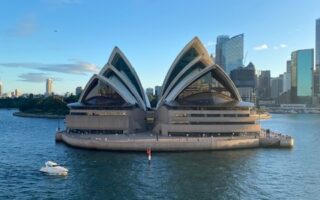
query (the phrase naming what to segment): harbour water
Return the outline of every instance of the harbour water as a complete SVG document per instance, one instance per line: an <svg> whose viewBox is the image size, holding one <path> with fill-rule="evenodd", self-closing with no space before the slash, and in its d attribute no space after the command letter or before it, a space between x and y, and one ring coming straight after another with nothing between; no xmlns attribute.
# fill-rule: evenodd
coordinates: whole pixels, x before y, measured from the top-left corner
<svg viewBox="0 0 320 200"><path fill-rule="evenodd" d="M291 149L252 149L204 152L174 153L153 153L151 164L148 164L146 153L103 152L71 148L63 144L56 144L54 139L59 120L47 119L25 118L12 116L13 110L0 110L0 199L42 199L46 198L57 199L320 199L320 115L297 114L291 115L274 115L269 121L260 121L263 127L291 135L295 138L295 147ZM65 177L56 177L44 175L39 172L40 167L48 160L53 160L69 168L69 175Z"/></svg>

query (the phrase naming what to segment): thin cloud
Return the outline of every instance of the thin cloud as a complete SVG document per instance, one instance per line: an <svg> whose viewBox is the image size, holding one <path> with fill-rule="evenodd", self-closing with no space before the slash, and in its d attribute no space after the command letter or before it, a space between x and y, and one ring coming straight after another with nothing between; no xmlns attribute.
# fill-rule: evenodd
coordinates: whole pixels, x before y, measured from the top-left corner
<svg viewBox="0 0 320 200"><path fill-rule="evenodd" d="M259 51L268 49L268 45L267 44L264 44L257 46L253 48L255 51Z"/></svg>
<svg viewBox="0 0 320 200"><path fill-rule="evenodd" d="M215 45L216 44L212 41L208 41L205 45L205 47L211 47Z"/></svg>
<svg viewBox="0 0 320 200"><path fill-rule="evenodd" d="M36 69L42 71L48 71L62 73L80 75L84 75L87 73L97 73L99 72L99 68L94 64L83 61L74 61L74 63L69 63L53 64L49 64L33 62L10 63L0 63L0 66L6 67L27 68L32 69Z"/></svg>
<svg viewBox="0 0 320 200"><path fill-rule="evenodd" d="M284 48L288 47L287 46L286 44L281 44L274 46L273 49L276 50Z"/></svg>
<svg viewBox="0 0 320 200"><path fill-rule="evenodd" d="M33 34L37 31L37 27L36 18L34 15L27 15L10 29L9 30L9 35L11 35L17 37L24 37L29 36Z"/></svg>
<svg viewBox="0 0 320 200"><path fill-rule="evenodd" d="M280 44L279 47L282 48L286 48L288 46L285 44Z"/></svg>
<svg viewBox="0 0 320 200"><path fill-rule="evenodd" d="M54 80L55 81L59 81L63 80L61 78L57 78L53 77L49 74L45 73L27 73L19 75L19 81L30 82L34 82L36 83L43 82L47 79L50 78Z"/></svg>

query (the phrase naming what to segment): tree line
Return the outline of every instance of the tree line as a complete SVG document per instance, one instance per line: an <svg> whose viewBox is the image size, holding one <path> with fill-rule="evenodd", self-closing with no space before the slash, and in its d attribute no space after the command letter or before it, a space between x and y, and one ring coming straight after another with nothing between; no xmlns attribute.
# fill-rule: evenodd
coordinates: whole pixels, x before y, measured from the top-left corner
<svg viewBox="0 0 320 200"><path fill-rule="evenodd" d="M0 108L14 108L19 109L20 113L21 112L36 114L44 114L61 115L65 115L69 113L69 109L67 106L68 103L70 103L78 101L79 96L71 95L67 97L57 96L55 95L47 97L43 96L39 97L33 97L35 96L31 94L27 97L7 98L1 98L0 101Z"/></svg>

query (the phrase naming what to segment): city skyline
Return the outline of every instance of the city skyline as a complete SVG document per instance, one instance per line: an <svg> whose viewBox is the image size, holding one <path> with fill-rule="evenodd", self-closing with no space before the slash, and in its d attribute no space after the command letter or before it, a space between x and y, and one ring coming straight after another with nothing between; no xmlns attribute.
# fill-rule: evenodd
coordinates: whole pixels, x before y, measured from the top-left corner
<svg viewBox="0 0 320 200"><path fill-rule="evenodd" d="M84 87L91 75L98 72L105 64L114 46L119 46L128 56L141 80L144 88L160 85L176 54L185 42L197 35L204 42L209 53L215 54L215 40L218 35L236 35L244 33L244 41L245 65L252 61L259 70L270 70L272 78L286 71L286 60L290 59L291 52L301 49L315 48L315 20L320 17L316 8L320 6L320 2L314 1L306 1L301 4L295 4L290 1L281 1L275 5L273 1L264 1L260 2L248 1L238 5L231 1L221 2L202 1L196 5L183 3L182 1L168 2L127 1L127 5L116 2L105 3L99 0L93 4L84 0L39 0L26 3L18 1L11 1L0 7L2 17L0 33L1 37L0 58L0 80L3 84L4 93L9 93L17 88L23 93L45 93L45 80L51 77L54 81L54 92L60 94L67 92L74 92L75 88L79 86ZM190 20L189 14L201 8L206 13L213 11L212 18L208 18L206 14L198 14ZM229 14L224 13L223 8L228 8L231 13L246 13L235 18ZM123 16L119 9L105 10L108 6L115 7L120 7L126 11L127 15ZM295 13L304 11L304 16ZM170 10L165 5L170 3ZM187 25L189 30L185 31ZM90 16L86 15L90 11ZM157 63L152 62L157 59Z"/></svg>

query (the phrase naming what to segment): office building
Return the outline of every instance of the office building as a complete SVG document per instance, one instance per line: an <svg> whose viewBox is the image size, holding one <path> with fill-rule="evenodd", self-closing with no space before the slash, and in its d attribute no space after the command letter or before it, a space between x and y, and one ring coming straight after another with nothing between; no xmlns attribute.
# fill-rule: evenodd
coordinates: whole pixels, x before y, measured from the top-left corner
<svg viewBox="0 0 320 200"><path fill-rule="evenodd" d="M233 81L237 88L243 100L246 101L250 102L255 103L256 97L255 91L256 87L256 74L255 67L251 62L245 67L240 67L236 69L231 71L230 76L231 80Z"/></svg>
<svg viewBox="0 0 320 200"><path fill-rule="evenodd" d="M155 95L158 99L160 97L161 93L161 86L155 86Z"/></svg>
<svg viewBox="0 0 320 200"><path fill-rule="evenodd" d="M153 88L146 88L146 93L148 97L154 96L153 95L154 93Z"/></svg>
<svg viewBox="0 0 320 200"><path fill-rule="evenodd" d="M244 34L240 34L230 38L226 35L222 35L217 37L216 51L215 62L218 66L219 65L229 76L231 71L239 67L243 66L244 44Z"/></svg>
<svg viewBox="0 0 320 200"><path fill-rule="evenodd" d="M82 92L82 86L81 88L80 86L76 88L75 92L76 96L80 96Z"/></svg>
<svg viewBox="0 0 320 200"><path fill-rule="evenodd" d="M271 96L271 79L270 70L264 70L260 71L260 74L258 78L258 98L261 99L269 99Z"/></svg>
<svg viewBox="0 0 320 200"><path fill-rule="evenodd" d="M53 85L52 87L53 83L53 80L51 79L46 79L46 96L51 96L53 92L52 89Z"/></svg>
<svg viewBox="0 0 320 200"><path fill-rule="evenodd" d="M312 49L302 49L304 50L299 50L292 52L291 57L291 100L295 103L307 103L305 97L310 97L311 99L312 94L312 90L314 65L314 50Z"/></svg>

